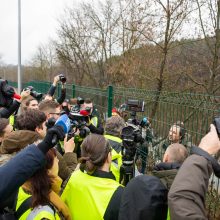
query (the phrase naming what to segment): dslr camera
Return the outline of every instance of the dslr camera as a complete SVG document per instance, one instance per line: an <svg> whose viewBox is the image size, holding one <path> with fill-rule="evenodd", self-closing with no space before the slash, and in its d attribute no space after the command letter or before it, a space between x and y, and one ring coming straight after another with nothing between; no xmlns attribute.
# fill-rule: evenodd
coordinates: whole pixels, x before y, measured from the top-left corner
<svg viewBox="0 0 220 220"><path fill-rule="evenodd" d="M65 74L60 74L58 75L59 77L60 82L65 83L66 83L66 79L67 80L65 76L63 75Z"/></svg>
<svg viewBox="0 0 220 220"><path fill-rule="evenodd" d="M41 93L36 92L34 89L34 87L30 86L27 87L23 90L26 91L30 90L30 95L36 99L39 100L42 98L43 94Z"/></svg>

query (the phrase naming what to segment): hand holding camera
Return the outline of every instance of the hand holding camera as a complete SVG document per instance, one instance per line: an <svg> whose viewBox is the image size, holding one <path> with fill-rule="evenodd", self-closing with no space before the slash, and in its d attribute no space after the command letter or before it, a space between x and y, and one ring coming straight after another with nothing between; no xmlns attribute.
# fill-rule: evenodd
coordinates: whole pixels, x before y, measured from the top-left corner
<svg viewBox="0 0 220 220"><path fill-rule="evenodd" d="M212 123L210 126L210 129L209 133L208 133L202 138L200 143L199 146L202 149L211 155L213 155L217 153L220 149L220 143L218 135L216 128Z"/></svg>
<svg viewBox="0 0 220 220"><path fill-rule="evenodd" d="M29 91L30 93L29 94L36 99L39 100L42 98L43 94L41 93L36 92L34 89L34 87L30 86L26 87L23 91Z"/></svg>
<svg viewBox="0 0 220 220"><path fill-rule="evenodd" d="M54 77L53 86L56 86L59 81L63 84L66 83L66 77L62 74L60 74Z"/></svg>

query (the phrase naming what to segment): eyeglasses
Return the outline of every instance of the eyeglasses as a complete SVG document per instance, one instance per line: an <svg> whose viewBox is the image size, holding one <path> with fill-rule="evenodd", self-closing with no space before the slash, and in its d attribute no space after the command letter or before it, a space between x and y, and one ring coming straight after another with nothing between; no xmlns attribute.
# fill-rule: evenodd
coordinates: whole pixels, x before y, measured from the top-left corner
<svg viewBox="0 0 220 220"><path fill-rule="evenodd" d="M48 113L51 114L60 116L62 114L60 113Z"/></svg>

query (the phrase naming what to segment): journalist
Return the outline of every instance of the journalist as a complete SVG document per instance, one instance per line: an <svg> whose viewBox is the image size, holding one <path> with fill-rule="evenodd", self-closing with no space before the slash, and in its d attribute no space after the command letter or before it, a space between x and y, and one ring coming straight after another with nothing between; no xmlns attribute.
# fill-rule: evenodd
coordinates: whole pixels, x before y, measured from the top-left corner
<svg viewBox="0 0 220 220"><path fill-rule="evenodd" d="M111 147L109 143L104 136L95 134L91 134L85 138L82 144L80 163L80 169L72 174L63 192L61 197L70 209L72 219L78 220L85 219L95 220L108 219L114 220L118 219L118 215L123 188L119 183L115 181L115 178L110 169L112 155L111 154Z"/></svg>
<svg viewBox="0 0 220 220"><path fill-rule="evenodd" d="M111 170L113 173L117 181L119 182L120 176L120 168L122 164L122 153L121 155L122 145L121 132L122 130L126 125L124 121L124 119L119 116L112 116L111 118L107 119L105 127L105 137L109 142L112 148L112 157Z"/></svg>
<svg viewBox="0 0 220 220"><path fill-rule="evenodd" d="M99 134L103 135L104 133L104 129L97 109L95 108L94 107L93 102L89 99L85 99L84 103L80 105L81 110L85 110L89 112L89 117L88 128L90 129L91 133Z"/></svg>
<svg viewBox="0 0 220 220"><path fill-rule="evenodd" d="M10 198L26 180L30 178L36 171L42 168L45 164L45 156L48 150L55 146L52 142L54 135L58 135L57 136L59 140L63 140L65 136L64 132L62 127L58 126L54 126L54 127L48 130L46 135L42 142L37 145L34 144L30 145L20 152L13 158L2 166L0 168L0 174L1 178L0 185L0 207L2 208L7 207L10 203Z"/></svg>

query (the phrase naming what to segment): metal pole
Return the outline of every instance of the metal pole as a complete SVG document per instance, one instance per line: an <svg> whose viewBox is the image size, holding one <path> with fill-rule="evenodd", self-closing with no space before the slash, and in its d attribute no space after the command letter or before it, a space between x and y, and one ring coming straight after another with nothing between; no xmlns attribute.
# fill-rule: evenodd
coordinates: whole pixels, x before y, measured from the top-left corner
<svg viewBox="0 0 220 220"><path fill-rule="evenodd" d="M21 81L22 83L21 74L21 2L22 1L18 0L18 71L17 73L18 77L17 75L18 79L18 93L20 93L22 88Z"/></svg>

